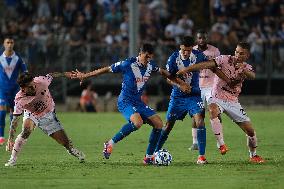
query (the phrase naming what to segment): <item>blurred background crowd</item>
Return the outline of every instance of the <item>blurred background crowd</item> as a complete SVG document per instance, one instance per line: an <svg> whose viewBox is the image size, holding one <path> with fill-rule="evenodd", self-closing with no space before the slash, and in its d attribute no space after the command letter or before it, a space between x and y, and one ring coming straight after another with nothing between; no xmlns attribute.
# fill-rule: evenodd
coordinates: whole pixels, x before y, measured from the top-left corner
<svg viewBox="0 0 284 189"><path fill-rule="evenodd" d="M30 70L38 73L52 71L79 69L86 71L111 64L128 56L129 4L129 0L2 0L0 4L0 35L10 34L15 37L16 49L28 64ZM255 67L258 78L266 78L269 73L274 77L283 78L284 64L284 0L201 0L195 1L173 0L139 0L139 42L150 42L156 46L156 62L164 68L168 56L178 47L180 36L187 35L194 35L195 31L202 28L208 31L210 43L218 47L222 54L233 54L237 41L248 41L251 45L251 55L250 63ZM107 84L117 84L117 80L114 76ZM104 77L100 82L105 82Z"/></svg>

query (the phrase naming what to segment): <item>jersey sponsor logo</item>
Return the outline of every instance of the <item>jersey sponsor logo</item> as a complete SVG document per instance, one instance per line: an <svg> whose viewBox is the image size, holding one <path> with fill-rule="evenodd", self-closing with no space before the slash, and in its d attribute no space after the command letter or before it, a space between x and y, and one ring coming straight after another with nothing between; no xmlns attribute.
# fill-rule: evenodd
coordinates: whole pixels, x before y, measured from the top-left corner
<svg viewBox="0 0 284 189"><path fill-rule="evenodd" d="M136 78L136 83L143 82L144 83L148 81L149 77L145 76L141 78Z"/></svg>

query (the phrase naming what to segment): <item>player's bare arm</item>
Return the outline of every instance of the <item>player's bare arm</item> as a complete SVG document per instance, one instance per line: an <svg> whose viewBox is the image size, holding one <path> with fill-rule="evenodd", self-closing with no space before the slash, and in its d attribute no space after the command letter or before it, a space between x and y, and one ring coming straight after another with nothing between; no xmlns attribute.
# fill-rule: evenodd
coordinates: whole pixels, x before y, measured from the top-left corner
<svg viewBox="0 0 284 189"><path fill-rule="evenodd" d="M208 61L202 62L197 64L191 65L185 68L178 71L177 74L179 76L186 74L187 72L191 72L200 70L205 69L214 69L216 66L216 64L214 60L210 60Z"/></svg>
<svg viewBox="0 0 284 189"><path fill-rule="evenodd" d="M6 147L6 151L11 151L13 149L14 143L14 139L16 131L17 125L18 127L18 122L20 118L20 115L13 115L13 118L10 125L9 136Z"/></svg>
<svg viewBox="0 0 284 189"><path fill-rule="evenodd" d="M75 79L76 78L82 80L83 80L87 78L97 76L102 74L111 72L111 68L109 67L105 67L89 72L85 73L81 72L80 71L76 69L76 71L72 71L71 78Z"/></svg>
<svg viewBox="0 0 284 189"><path fill-rule="evenodd" d="M50 75L54 78L60 77L64 77L71 78L71 74L73 73L69 72L52 72L54 73L49 73L49 75Z"/></svg>
<svg viewBox="0 0 284 189"><path fill-rule="evenodd" d="M190 93L191 89L191 86L190 86L182 80L179 78L172 76L167 70L163 69L160 68L160 73L163 77L167 78L167 81L169 84L177 86L181 90L186 93Z"/></svg>

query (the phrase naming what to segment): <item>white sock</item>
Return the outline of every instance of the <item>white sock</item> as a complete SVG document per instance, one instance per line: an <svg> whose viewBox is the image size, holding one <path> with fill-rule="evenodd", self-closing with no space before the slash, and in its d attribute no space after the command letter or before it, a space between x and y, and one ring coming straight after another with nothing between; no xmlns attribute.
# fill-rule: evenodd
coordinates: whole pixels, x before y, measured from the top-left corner
<svg viewBox="0 0 284 189"><path fill-rule="evenodd" d="M222 125L219 119L220 118L213 118L215 119L210 119L211 127L214 134L216 138L217 142L217 147L219 148L220 146L225 144L223 134Z"/></svg>
<svg viewBox="0 0 284 189"><path fill-rule="evenodd" d="M19 134L16 139L15 142L12 152L11 157L12 158L15 160L17 159L17 157L19 154L24 144L26 143L27 139L22 138L21 134Z"/></svg>
<svg viewBox="0 0 284 189"><path fill-rule="evenodd" d="M111 146L114 146L114 142L111 138L108 142Z"/></svg>
<svg viewBox="0 0 284 189"><path fill-rule="evenodd" d="M192 140L193 142L191 143L196 144L198 143L197 138L197 128L192 128Z"/></svg>

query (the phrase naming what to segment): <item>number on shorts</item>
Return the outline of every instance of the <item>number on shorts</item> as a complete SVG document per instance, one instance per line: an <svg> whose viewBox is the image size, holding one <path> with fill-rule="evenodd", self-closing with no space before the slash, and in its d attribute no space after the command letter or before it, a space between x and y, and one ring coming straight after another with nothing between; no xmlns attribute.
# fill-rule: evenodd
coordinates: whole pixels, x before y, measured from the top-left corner
<svg viewBox="0 0 284 189"><path fill-rule="evenodd" d="M203 102L197 102L197 103L201 109L204 109L204 105Z"/></svg>
<svg viewBox="0 0 284 189"><path fill-rule="evenodd" d="M240 112L244 115L246 115L246 113L244 109L240 109Z"/></svg>

